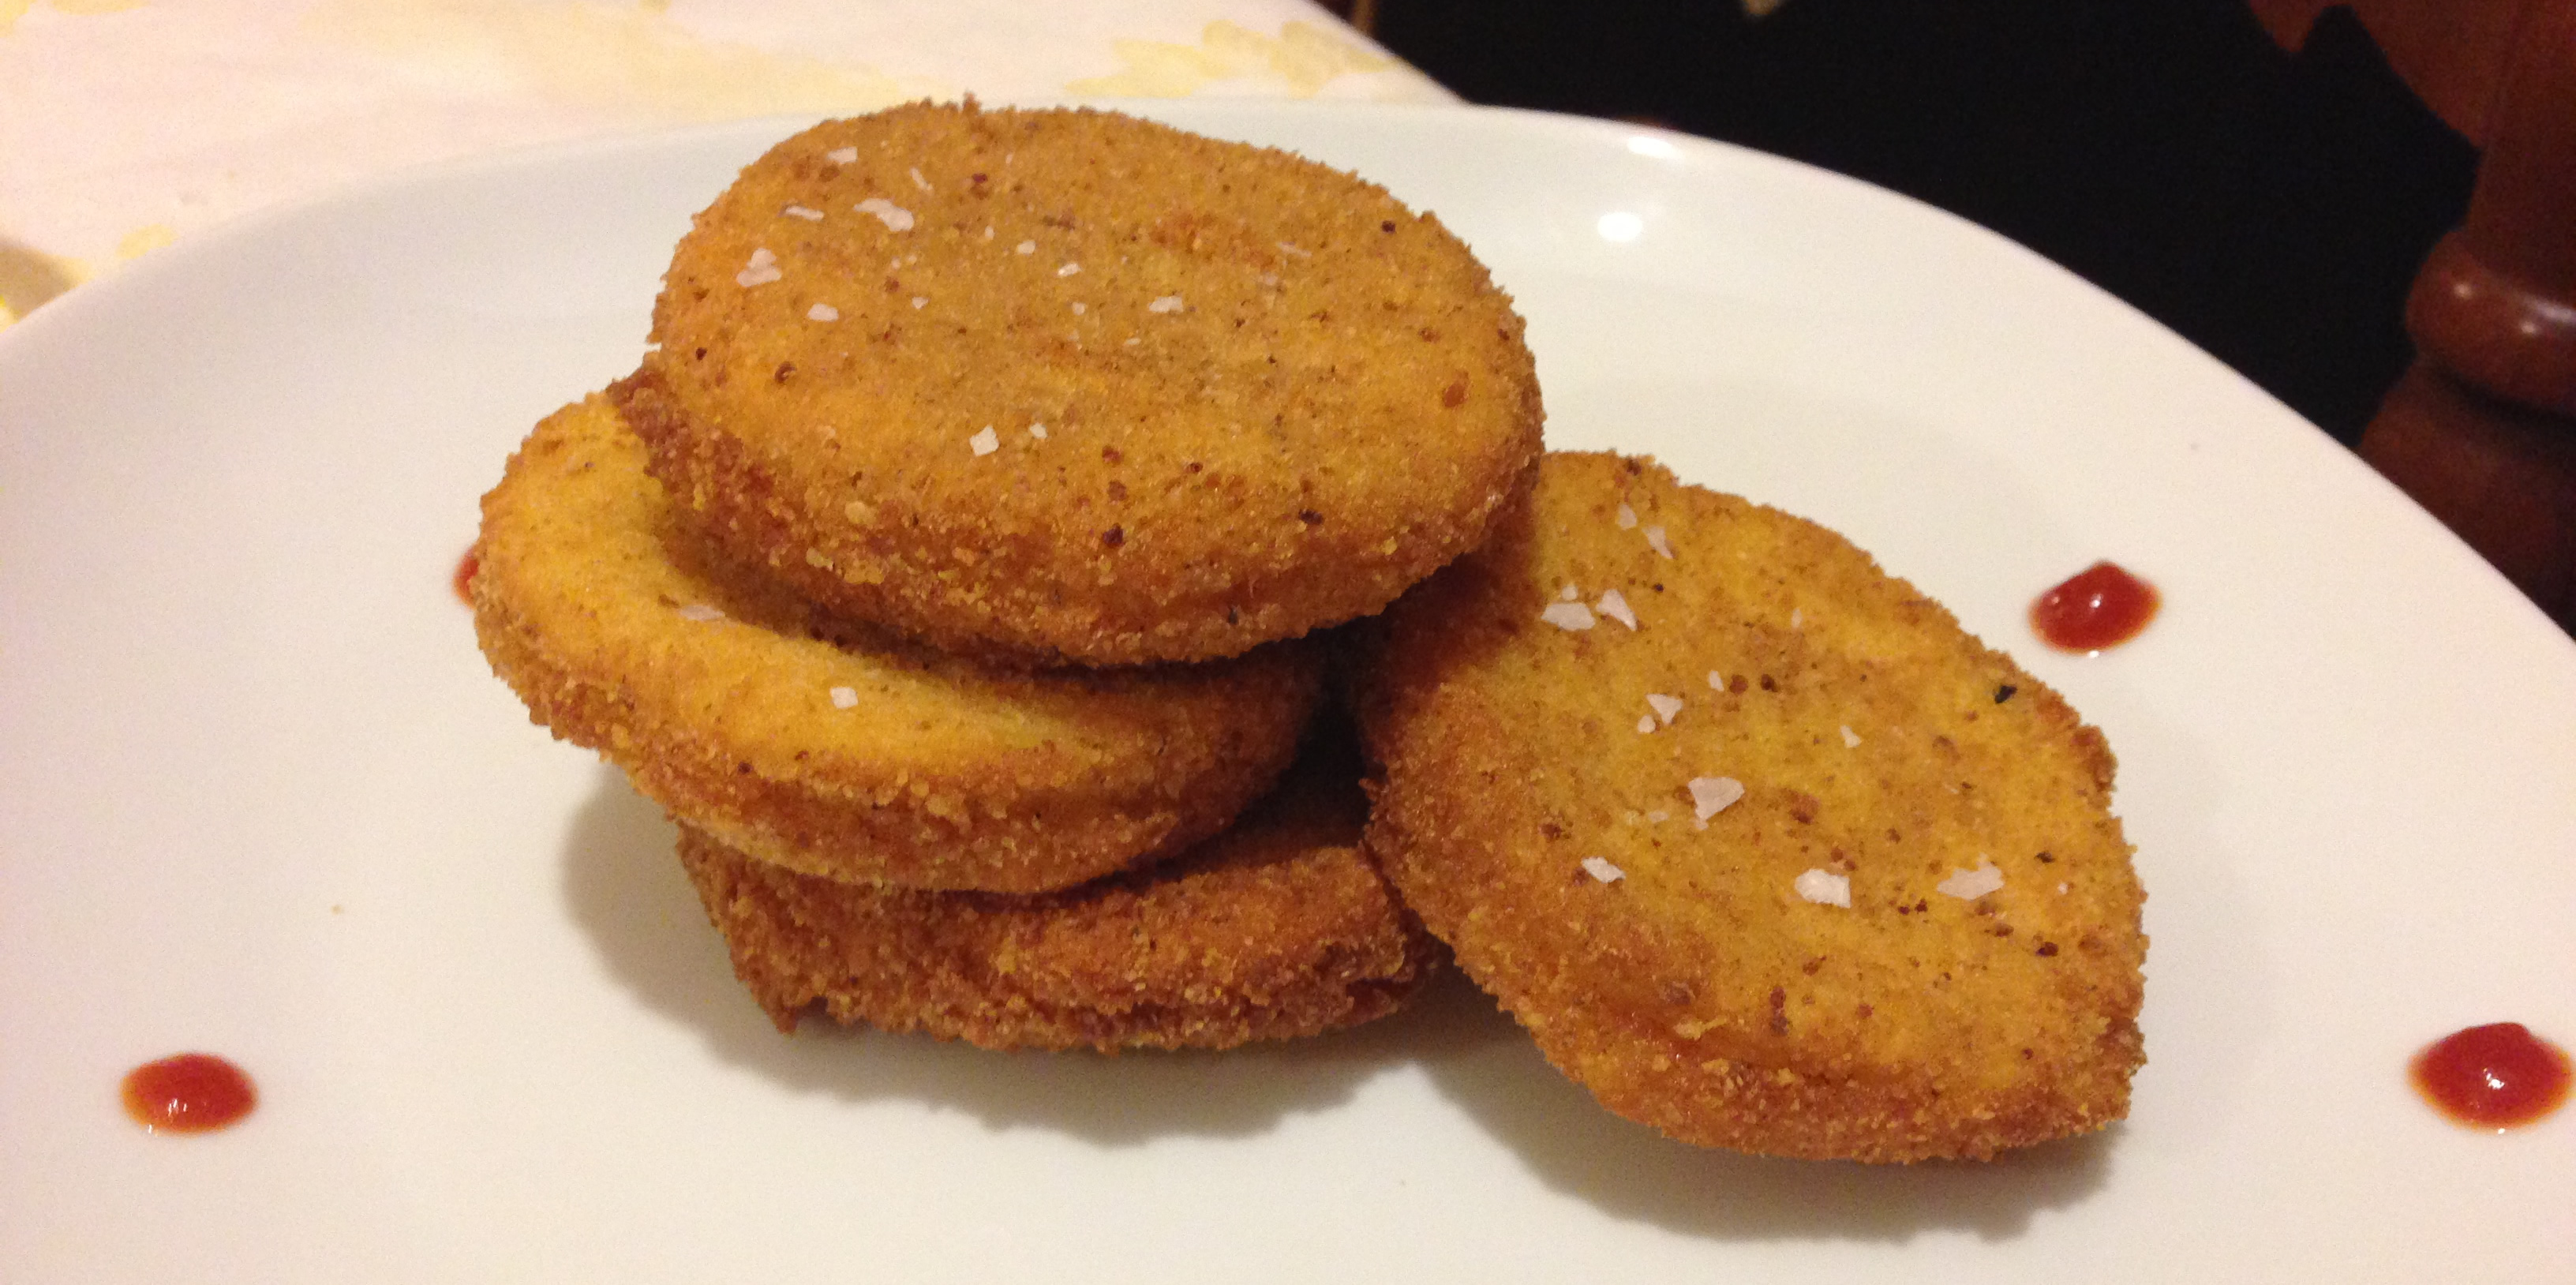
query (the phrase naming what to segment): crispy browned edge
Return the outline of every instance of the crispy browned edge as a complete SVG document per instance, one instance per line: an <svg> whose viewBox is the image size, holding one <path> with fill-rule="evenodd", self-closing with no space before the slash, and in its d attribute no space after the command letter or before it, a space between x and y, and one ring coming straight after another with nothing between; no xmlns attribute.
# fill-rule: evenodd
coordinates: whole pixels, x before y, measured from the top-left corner
<svg viewBox="0 0 2576 1285"><path fill-rule="evenodd" d="M861 888L813 878L747 857L683 826L679 855L729 950L739 979L783 1033L817 1007L842 1023L933 1035L995 1049L1225 1049L1250 1042L1315 1035L1369 1021L1398 1009L1436 965L1437 947L1409 918L1359 844L1356 806L1323 799L1293 777L1287 797L1256 805L1239 825L1165 866L1039 897Z"/></svg>
<svg viewBox="0 0 2576 1285"><path fill-rule="evenodd" d="M1272 785L1291 760L1321 687L1321 660L1301 647L1229 661L1243 687L1212 728L1174 729L1132 748L1141 770L1124 774L1116 789L1045 754L957 765L946 773L891 775L866 763L810 766L806 774L777 777L754 771L744 748L686 720L684 707L637 688L627 670L585 668L558 655L523 611L516 595L557 593L560 587L516 585L508 560L487 536L528 451L546 449L540 423L484 500L486 536L476 543L478 568L470 587L477 637L492 668L525 702L533 722L621 767L638 790L684 821L766 860L827 878L918 888L1033 893L1062 888L1175 854L1221 829ZM973 807L933 807L931 799L971 799Z"/></svg>
<svg viewBox="0 0 2576 1285"><path fill-rule="evenodd" d="M1900 1163L1949 1158L1990 1159L2003 1151L2098 1130L2127 1114L2131 1076L2145 1059L2137 1019L2144 943L2132 904L2124 942L2089 942L2085 954L2130 961L2090 997L2111 1017L2094 1059L2075 1068L2073 1083L1952 1102L1939 1082L1903 1074L1835 1080L1728 1058L1695 1057L1647 1015L1622 1011L1614 997L1628 982L1589 972L1606 966L1650 973L1651 936L1580 940L1587 930L1534 881L1565 881L1563 850L1547 851L1531 801L1545 796L1520 751L1527 731L1462 698L1449 676L1472 657L1511 645L1512 627L1492 622L1485 596L1504 592L1514 575L1502 562L1528 534L1530 504L1508 514L1492 543L1419 587L1382 616L1350 630L1346 679L1370 763L1372 807L1367 842L1413 911L1453 950L1460 967L1523 1022L1549 1060L1613 1111L1685 1142L1768 1155ZM1897 580L1928 627L1955 632L1969 651L2004 667L2107 798L2115 768L2108 744L2049 688L1965 634L1944 609ZM1624 707L1606 722L1623 729L1635 711ZM1541 470L1567 461L1552 453Z"/></svg>
<svg viewBox="0 0 2576 1285"><path fill-rule="evenodd" d="M1387 199L1406 230L1454 247L1479 282L1470 302L1492 311L1506 358L1478 376L1510 391L1512 438L1464 509L1441 513L1393 492L1372 513L1359 506L1299 531L1300 553L1292 564L1252 568L1219 593L1199 587L1210 560L1234 556L1221 549L1188 549L1182 564L1165 566L1130 541L1112 591L1098 591L1085 558L1099 552L1098 521L1065 515L1065 531L1030 538L990 530L981 510L913 512L903 521L862 526L839 512L812 512L799 488L762 465L734 432L689 413L670 380L686 368L663 344L647 354L644 368L611 391L653 450L653 470L694 508L713 537L832 610L894 629L942 650L999 665L1126 665L1216 659L1371 613L1484 537L1499 508L1541 450L1542 411L1534 364L1520 336L1524 323L1468 252L1429 214L1416 219L1374 187L1285 153L1219 143L1107 112L982 112L970 101L961 108L919 102L878 114L885 119L955 116L971 128L980 120L1121 119L1142 135L1166 136L1195 159L1204 148L1228 148L1261 167L1311 170L1317 183ZM656 313L655 338L665 339L678 309L690 242L684 239ZM784 144L745 173L744 182L789 152ZM970 561L951 553L960 547L978 551Z"/></svg>

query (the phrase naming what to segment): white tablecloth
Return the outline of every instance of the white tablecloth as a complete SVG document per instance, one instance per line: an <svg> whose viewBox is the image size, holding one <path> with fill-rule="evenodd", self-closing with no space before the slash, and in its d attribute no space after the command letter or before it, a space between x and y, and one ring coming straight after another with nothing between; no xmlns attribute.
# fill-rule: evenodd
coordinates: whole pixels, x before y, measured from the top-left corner
<svg viewBox="0 0 2576 1285"><path fill-rule="evenodd" d="M1018 103L1071 97L1320 96L1440 101L1451 95L1305 0L328 0L0 0L0 324L119 264L258 207L298 199L370 173L499 148L662 125L776 114L848 114L927 96Z"/></svg>

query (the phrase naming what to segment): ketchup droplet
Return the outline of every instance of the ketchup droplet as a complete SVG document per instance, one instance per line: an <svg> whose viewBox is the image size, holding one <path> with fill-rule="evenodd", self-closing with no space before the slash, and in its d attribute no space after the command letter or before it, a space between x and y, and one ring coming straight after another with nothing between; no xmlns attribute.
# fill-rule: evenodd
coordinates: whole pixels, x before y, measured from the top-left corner
<svg viewBox="0 0 2576 1285"><path fill-rule="evenodd" d="M2093 652L2134 639L2159 610L2160 598L2154 587L2113 563L2104 560L2040 595L2029 612L2033 629L2044 641L2062 650Z"/></svg>
<svg viewBox="0 0 2576 1285"><path fill-rule="evenodd" d="M256 1104L256 1092L248 1076L230 1062L209 1054L188 1053L141 1065L127 1075L122 1084L123 1101L129 1115L153 1132L199 1133L225 1128L247 1115Z"/></svg>
<svg viewBox="0 0 2576 1285"><path fill-rule="evenodd" d="M452 576L452 588L459 600L471 605L471 584L479 568L479 558L476 549L469 547L460 560Z"/></svg>
<svg viewBox="0 0 2576 1285"><path fill-rule="evenodd" d="M2557 1109L2568 1098L2571 1076L2569 1055L2537 1037L2520 1024L2508 1022L2470 1027L2428 1046L2412 1060L2411 1077L2418 1090L2439 1109L2461 1123L2500 1131L2536 1121Z"/></svg>

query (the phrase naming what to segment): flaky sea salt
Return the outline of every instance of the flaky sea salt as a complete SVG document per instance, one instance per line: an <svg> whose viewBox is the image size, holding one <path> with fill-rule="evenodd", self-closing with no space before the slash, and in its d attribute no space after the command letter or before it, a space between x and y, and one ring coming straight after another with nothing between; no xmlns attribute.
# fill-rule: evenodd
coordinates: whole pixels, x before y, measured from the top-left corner
<svg viewBox="0 0 2576 1285"><path fill-rule="evenodd" d="M969 444L975 456L979 457L991 454L998 450L999 442L998 435L993 427L988 425L970 437Z"/></svg>
<svg viewBox="0 0 2576 1285"><path fill-rule="evenodd" d="M1638 524L1639 519L1632 506L1624 503L1618 507L1616 514L1616 525L1623 530L1635 528Z"/></svg>
<svg viewBox="0 0 2576 1285"><path fill-rule="evenodd" d="M750 256L744 269L737 274L737 285L748 288L779 281L784 274L778 266L775 254L767 248L756 248Z"/></svg>
<svg viewBox="0 0 2576 1285"><path fill-rule="evenodd" d="M918 167L913 167L908 170L909 176L914 185L920 190L926 193L934 191L933 186L925 179Z"/></svg>
<svg viewBox="0 0 2576 1285"><path fill-rule="evenodd" d="M858 202L854 208L859 212L874 215L891 231L902 232L911 230L915 225L914 215L908 210L880 197L869 197Z"/></svg>
<svg viewBox="0 0 2576 1285"><path fill-rule="evenodd" d="M919 310L925 307L928 302L927 298L923 296L913 296L910 300L910 305L914 310Z"/></svg>
<svg viewBox="0 0 2576 1285"><path fill-rule="evenodd" d="M1657 693L1651 693L1646 696L1646 701L1662 724L1669 725L1684 707L1684 701L1678 697Z"/></svg>
<svg viewBox="0 0 2576 1285"><path fill-rule="evenodd" d="M1710 670L1707 675L1708 685L1714 690L1722 692L1726 690L1726 683L1721 673L1716 670Z"/></svg>
<svg viewBox="0 0 2576 1285"><path fill-rule="evenodd" d="M1562 587L1559 593L1559 600L1571 602L1579 600L1581 595L1577 586L1570 583Z"/></svg>
<svg viewBox="0 0 2576 1285"><path fill-rule="evenodd" d="M1635 729L1641 734L1649 734L1655 731L1659 726L1654 715L1650 713L1640 717Z"/></svg>
<svg viewBox="0 0 2576 1285"><path fill-rule="evenodd" d="M697 622L707 622L725 619L726 615L721 609L709 604L700 603L681 606L677 612L682 618Z"/></svg>
<svg viewBox="0 0 2576 1285"><path fill-rule="evenodd" d="M1982 858L1975 870L1954 870L1950 876L1935 885L1935 890L1945 895L1964 900L1973 900L1998 890L2005 885L2004 875L1989 859Z"/></svg>
<svg viewBox="0 0 2576 1285"><path fill-rule="evenodd" d="M1078 274L1081 270L1081 265L1077 262L1067 262L1057 269L1056 275L1060 277L1067 277Z"/></svg>
<svg viewBox="0 0 2576 1285"><path fill-rule="evenodd" d="M796 204L789 204L781 211L784 215L810 221L820 221L825 217L823 211Z"/></svg>
<svg viewBox="0 0 2576 1285"><path fill-rule="evenodd" d="M1810 903L1850 908L1850 881L1848 877L1819 868L1813 868L1802 873L1794 880L1793 887L1799 896Z"/></svg>
<svg viewBox="0 0 2576 1285"><path fill-rule="evenodd" d="M1148 312L1159 314L1167 314L1182 311L1185 305L1182 297L1178 295L1168 295L1153 299L1148 305Z"/></svg>
<svg viewBox="0 0 2576 1285"><path fill-rule="evenodd" d="M1857 747L1861 742L1862 738L1847 725L1843 725L1839 729L1841 737L1847 748Z"/></svg>
<svg viewBox="0 0 2576 1285"><path fill-rule="evenodd" d="M1688 781L1688 789L1692 798L1697 819L1704 821L1727 809L1744 797L1746 790L1742 782L1730 777L1699 777Z"/></svg>
<svg viewBox="0 0 2576 1285"><path fill-rule="evenodd" d="M1672 560L1674 555L1667 539L1666 528L1659 525L1645 528L1644 535L1650 547L1658 554L1668 560Z"/></svg>
<svg viewBox="0 0 2576 1285"><path fill-rule="evenodd" d="M827 159L837 164L844 165L855 163L859 154L855 147L843 147L826 153Z"/></svg>
<svg viewBox="0 0 2576 1285"><path fill-rule="evenodd" d="M1584 871L1597 881L1605 884L1617 882L1625 877L1624 870L1606 859L1598 856L1591 856L1583 859L1581 866Z"/></svg>
<svg viewBox="0 0 2576 1285"><path fill-rule="evenodd" d="M839 311L831 305L823 303L815 303L806 314L810 320L821 322L836 322L840 316Z"/></svg>
<svg viewBox="0 0 2576 1285"><path fill-rule="evenodd" d="M1024 240L1014 247L1015 253L1022 255L1033 255L1037 248L1035 240Z"/></svg>
<svg viewBox="0 0 2576 1285"><path fill-rule="evenodd" d="M1593 629L1595 622L1592 612L1580 603L1559 602L1550 605L1541 614L1541 619L1569 632Z"/></svg>
<svg viewBox="0 0 2576 1285"><path fill-rule="evenodd" d="M1033 422L1028 429L1029 436L1037 440L1046 440L1048 436L1047 426L1041 422Z"/></svg>
<svg viewBox="0 0 2576 1285"><path fill-rule="evenodd" d="M1614 588L1604 592L1593 606L1602 615L1620 622L1633 631L1638 628L1638 621L1620 591Z"/></svg>

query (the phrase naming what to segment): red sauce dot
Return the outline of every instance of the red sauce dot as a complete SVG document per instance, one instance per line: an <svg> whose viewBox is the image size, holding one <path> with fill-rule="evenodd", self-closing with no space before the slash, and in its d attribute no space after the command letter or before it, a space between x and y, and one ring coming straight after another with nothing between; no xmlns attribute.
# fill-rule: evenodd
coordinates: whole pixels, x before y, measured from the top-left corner
<svg viewBox="0 0 2576 1285"><path fill-rule="evenodd" d="M187 1053L145 1064L126 1075L121 1088L126 1112L152 1132L206 1133L226 1127L246 1116L256 1104L256 1091L246 1074L224 1059L203 1053Z"/></svg>
<svg viewBox="0 0 2576 1285"><path fill-rule="evenodd" d="M2093 652L2134 639L2147 626L2161 605L2156 589L2112 562L2102 561L2040 595L2029 611L2033 629L2046 643L2066 651Z"/></svg>
<svg viewBox="0 0 2576 1285"><path fill-rule="evenodd" d="M471 584L479 568L479 557L475 548L469 547L460 560L452 576L452 589L459 600L471 605Z"/></svg>
<svg viewBox="0 0 2576 1285"><path fill-rule="evenodd" d="M2411 1077L2418 1090L2440 1110L2461 1123L2500 1131L2536 1121L2557 1109L2568 1098L2571 1076L2569 1055L2537 1037L2520 1024L2507 1022L2471 1027L2448 1036L2421 1051L2411 1063Z"/></svg>

